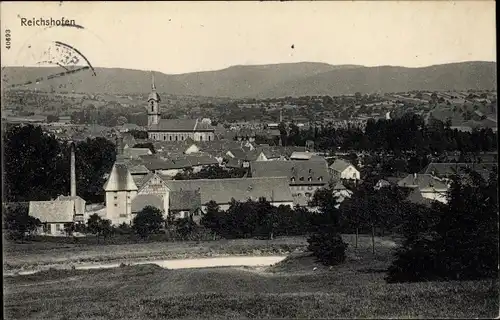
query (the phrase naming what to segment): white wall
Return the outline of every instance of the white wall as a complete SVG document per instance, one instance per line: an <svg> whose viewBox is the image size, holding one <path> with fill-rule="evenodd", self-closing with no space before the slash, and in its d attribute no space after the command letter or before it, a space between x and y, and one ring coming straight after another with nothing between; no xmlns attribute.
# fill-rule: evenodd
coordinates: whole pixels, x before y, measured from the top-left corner
<svg viewBox="0 0 500 320"><path fill-rule="evenodd" d="M118 225L124 222L127 223L131 223L132 219L132 205L131 207L132 199L137 195L137 191L118 191L116 192L110 191L106 193L106 219L110 219L113 225Z"/></svg>
<svg viewBox="0 0 500 320"><path fill-rule="evenodd" d="M446 192L447 191L440 191L434 190L422 189L421 191L422 197L427 199L434 200L438 201L445 204L447 203Z"/></svg>
<svg viewBox="0 0 500 320"><path fill-rule="evenodd" d="M360 172L352 166L350 166L344 170L341 174L341 179L352 179L359 180L360 178Z"/></svg>

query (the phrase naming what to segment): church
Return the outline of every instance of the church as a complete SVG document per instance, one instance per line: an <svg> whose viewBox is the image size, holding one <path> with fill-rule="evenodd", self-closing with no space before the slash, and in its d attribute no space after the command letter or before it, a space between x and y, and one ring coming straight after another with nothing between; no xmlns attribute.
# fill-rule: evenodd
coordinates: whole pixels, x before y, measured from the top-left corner
<svg viewBox="0 0 500 320"><path fill-rule="evenodd" d="M156 91L154 79L154 75L152 75L152 91L149 95L147 100L148 106L148 136L150 140L163 141L183 141L189 138L195 141L213 141L215 137L215 130L211 125L195 119L161 119L159 104L161 100L159 95Z"/></svg>

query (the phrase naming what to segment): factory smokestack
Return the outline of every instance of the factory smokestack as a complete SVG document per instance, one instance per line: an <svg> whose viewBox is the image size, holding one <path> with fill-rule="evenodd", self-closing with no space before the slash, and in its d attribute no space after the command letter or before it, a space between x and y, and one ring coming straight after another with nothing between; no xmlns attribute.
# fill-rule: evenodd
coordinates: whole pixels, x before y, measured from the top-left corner
<svg viewBox="0 0 500 320"><path fill-rule="evenodd" d="M76 197L76 166L75 153L75 149L74 142L71 142L70 148L71 150L71 170L70 174L71 186L71 197Z"/></svg>

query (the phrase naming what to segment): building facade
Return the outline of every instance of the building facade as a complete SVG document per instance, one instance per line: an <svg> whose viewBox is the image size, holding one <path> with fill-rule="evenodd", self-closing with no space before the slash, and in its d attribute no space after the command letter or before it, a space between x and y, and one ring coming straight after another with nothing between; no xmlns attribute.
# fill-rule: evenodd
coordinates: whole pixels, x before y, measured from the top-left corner
<svg viewBox="0 0 500 320"><path fill-rule="evenodd" d="M148 137L150 140L163 141L183 141L189 138L195 141L213 141L215 138L215 130L210 123L196 119L195 120L187 119L161 119L161 115L159 103L162 101L156 90L153 75L152 80L152 91L149 95L147 100L148 106Z"/></svg>

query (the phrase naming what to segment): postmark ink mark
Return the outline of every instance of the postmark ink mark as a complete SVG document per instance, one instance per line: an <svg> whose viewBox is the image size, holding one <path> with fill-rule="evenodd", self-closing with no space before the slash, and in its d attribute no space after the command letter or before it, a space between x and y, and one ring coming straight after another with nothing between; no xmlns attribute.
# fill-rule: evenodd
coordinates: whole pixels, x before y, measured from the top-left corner
<svg viewBox="0 0 500 320"><path fill-rule="evenodd" d="M95 70L90 62L81 51L66 43L59 41L54 41L49 44L48 48L42 52L36 64L41 66L46 65L54 65L59 67L64 70L61 72L51 74L21 83L9 85L10 88L29 85L34 83L38 84L44 81L74 74L78 72L89 70L91 71L93 76L97 76Z"/></svg>

